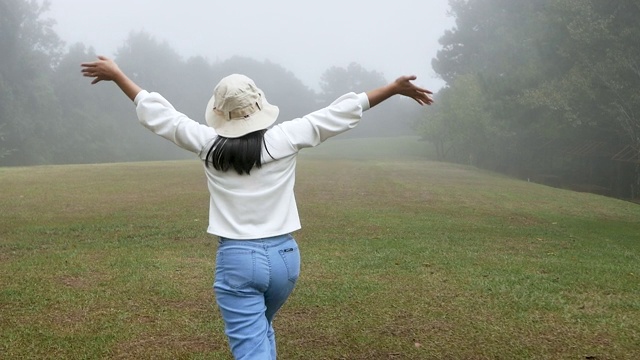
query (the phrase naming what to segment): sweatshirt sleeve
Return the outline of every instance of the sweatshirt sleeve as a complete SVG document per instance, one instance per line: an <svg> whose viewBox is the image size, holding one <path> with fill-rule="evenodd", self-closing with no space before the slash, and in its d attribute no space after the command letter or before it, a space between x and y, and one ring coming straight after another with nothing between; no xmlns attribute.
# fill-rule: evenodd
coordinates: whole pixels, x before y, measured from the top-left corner
<svg viewBox="0 0 640 360"><path fill-rule="evenodd" d="M135 98L134 101L138 118L141 124L158 135L174 143L184 149L199 154L204 147L216 134L213 128L199 123L179 112L163 97L159 94L154 92L150 93L143 89Z"/></svg>
<svg viewBox="0 0 640 360"><path fill-rule="evenodd" d="M308 147L316 146L330 138L355 127L359 122L362 117L364 111L368 110L370 106L366 93L349 93L340 97L327 107L297 119L284 122L277 125L285 134L293 147L297 150Z"/></svg>

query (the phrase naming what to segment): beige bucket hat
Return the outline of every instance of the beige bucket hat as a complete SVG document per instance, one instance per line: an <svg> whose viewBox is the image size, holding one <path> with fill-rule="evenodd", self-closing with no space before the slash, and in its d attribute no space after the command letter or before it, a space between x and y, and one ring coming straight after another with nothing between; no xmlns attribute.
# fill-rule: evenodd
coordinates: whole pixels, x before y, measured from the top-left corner
<svg viewBox="0 0 640 360"><path fill-rule="evenodd" d="M205 114L206 121L219 135L230 138L237 138L258 130L266 129L276 121L279 113L279 108L268 103L263 93L248 76L238 74L233 74L222 79L215 87L213 96L209 100Z"/></svg>

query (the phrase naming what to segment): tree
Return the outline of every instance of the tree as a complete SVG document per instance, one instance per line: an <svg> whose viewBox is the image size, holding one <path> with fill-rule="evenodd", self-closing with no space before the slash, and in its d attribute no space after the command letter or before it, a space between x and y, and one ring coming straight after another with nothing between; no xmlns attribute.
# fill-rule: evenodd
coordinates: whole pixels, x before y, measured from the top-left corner
<svg viewBox="0 0 640 360"><path fill-rule="evenodd" d="M321 75L319 100L321 104L327 105L338 97L350 92L359 93L386 85L388 82L380 72L373 70L367 70L357 63L351 63L345 68L334 66L328 69ZM413 111L411 106L406 106L406 99L393 98L381 105L367 112L366 120L367 125L359 127L345 134L344 137L377 137L407 135L411 133L411 126L417 113Z"/></svg>
<svg viewBox="0 0 640 360"><path fill-rule="evenodd" d="M348 92L360 92L365 91L385 85L386 81L383 74L374 70L370 71L364 69L359 63L351 63L345 68L334 66L328 69L322 74L320 79L321 97L325 102L329 102Z"/></svg>
<svg viewBox="0 0 640 360"><path fill-rule="evenodd" d="M585 166L583 161L573 164L576 174L606 188L620 196L631 196L640 192L640 110L640 66L638 60L640 53L640 26L637 21L640 11L640 3L629 0L606 2L592 0L572 1L549 0L547 16L549 29L555 29L553 40L555 60L563 65L562 72L546 77L539 87L526 92L522 103L529 106L535 106L571 125L572 131L565 132L563 140L568 143L604 143L608 148L600 154L601 161L592 160ZM618 157L622 152L627 155Z"/></svg>
<svg viewBox="0 0 640 360"><path fill-rule="evenodd" d="M40 4L36 1L5 0L0 3L0 67L0 124L5 134L1 139L0 147L5 149L5 156L0 159L0 165L39 163L46 162L48 157L48 150L51 143L48 136L54 128L55 120L57 114L56 103L50 83L52 67L57 63L63 44L52 29L53 21L43 18L43 14L48 10L49 2ZM8 154L6 150L12 150Z"/></svg>
<svg viewBox="0 0 640 360"><path fill-rule="evenodd" d="M562 26L555 26L564 36L557 44L558 54L566 65L566 71L556 77L547 79L540 87L528 93L529 102L557 111L566 121L578 126L587 126L593 128L594 136L602 137L603 134L608 134L609 141L614 142L624 139L640 147L640 84L640 44L637 40L640 36L640 26L637 19L640 15L640 3L629 0L603 3L599 1L554 0L550 2L550 13L555 14L555 21Z"/></svg>
<svg viewBox="0 0 640 360"><path fill-rule="evenodd" d="M420 126L426 140L430 141L436 145L438 160L446 160L476 165L483 162L485 157L493 145L496 130L492 128L491 117L486 108L485 99L480 85L477 78L472 75L462 75L457 77L453 84L443 90L438 95L436 111L428 115Z"/></svg>
<svg viewBox="0 0 640 360"><path fill-rule="evenodd" d="M57 124L54 136L59 139L50 150L51 156L50 163L88 163L112 161L121 161L127 158L126 150L127 144L119 142L123 134L120 118L113 114L113 104L118 104L123 96L110 86L91 86L87 78L79 77L79 64L96 58L96 54L92 48L87 49L83 44L74 44L61 59L53 74L52 83L58 103L60 114L60 120Z"/></svg>
<svg viewBox="0 0 640 360"><path fill-rule="evenodd" d="M0 148L0 160L5 157L9 155L14 151L16 150L12 149L8 149L1 147ZM5 123L1 123L3 124L0 124L0 143L4 143L5 141L4 137L7 135L3 132L2 133L2 128L7 125Z"/></svg>
<svg viewBox="0 0 640 360"><path fill-rule="evenodd" d="M184 60L166 41L162 42L145 32L131 32L128 37L118 49L115 56L115 60L122 69L136 82L145 89L152 92L159 92L166 98L179 110L185 112L185 104L192 95L192 84L187 84L183 76L186 66ZM119 128L119 134L111 140L118 143L125 160L130 161L175 159L182 159L192 156L168 141L153 134L139 125L135 112L130 100L123 96L115 86L110 86L108 90L113 92L114 96L108 105L112 107L108 113ZM204 109L200 109L200 114L204 114Z"/></svg>
<svg viewBox="0 0 640 360"><path fill-rule="evenodd" d="M452 107L466 108L480 97L484 106L481 112L468 112L464 115L483 125L485 131L468 132L464 129L455 129L467 142L468 148L481 149L483 140L494 143L493 149L484 147L483 157L494 161L478 161L479 166L520 174L545 168L543 155L549 144L576 145L587 142L612 144L629 143L640 150L638 115L640 111L640 67L637 60L640 56L640 26L636 20L640 15L640 3L633 0L606 2L591 0L537 0L526 2L516 2L504 0L450 0L452 12L456 17L456 27L441 38L442 49L432 63L435 69L447 83L446 91L439 95L441 110L435 120L422 126L423 131L434 131L441 136L443 132L452 130L461 112ZM577 181L585 174L606 173L612 168L610 157L595 172L593 163L577 162L573 170ZM615 175L607 173L609 184ZM477 135L490 134L490 139ZM640 177L635 182L640 185Z"/></svg>
<svg viewBox="0 0 640 360"><path fill-rule="evenodd" d="M543 27L539 20L545 1L516 2L504 0L451 0L451 9L456 18L456 28L446 32L440 40L442 48L432 62L433 67L447 83L448 90L441 95L437 107L447 104L465 109L482 106L482 111L465 111L467 126L457 129L463 133L451 137L462 138L456 148L460 149L462 144L473 153L474 163L488 169L516 172L521 172L516 168L524 164L531 164L532 149L543 137L540 124L545 122L543 114L519 103L524 91L539 85L541 75L549 65L541 59L543 55L537 48ZM441 116L452 116L461 111L449 110L441 112ZM472 106L467 99L469 95L476 104ZM439 121L444 122L452 120L444 118ZM471 126L474 131L464 130ZM446 127L448 132L452 131L452 127ZM467 162L467 156L463 156L463 161ZM422 127L423 132L430 127Z"/></svg>

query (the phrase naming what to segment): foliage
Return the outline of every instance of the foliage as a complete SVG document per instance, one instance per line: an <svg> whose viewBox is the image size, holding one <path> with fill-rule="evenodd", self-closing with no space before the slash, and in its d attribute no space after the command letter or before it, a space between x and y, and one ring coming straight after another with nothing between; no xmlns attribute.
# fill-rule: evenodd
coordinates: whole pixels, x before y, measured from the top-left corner
<svg viewBox="0 0 640 360"><path fill-rule="evenodd" d="M618 179L621 173L610 160L618 147L630 144L640 149L640 64L640 47L639 2L632 0L605 2L594 0L537 0L525 2L502 0L450 0L451 10L456 19L456 27L446 32L441 39L442 48L432 63L434 68L448 84L438 97L440 108L433 119L425 119L419 127L425 137L435 141L442 158L467 163L466 154L460 157L460 152L477 154L476 165L525 177L540 173L557 171L552 158L566 158L562 149L593 143L610 144L609 162L599 160L598 172L607 174L600 181L603 186L610 187L615 183L640 183L638 178ZM584 159L563 163L564 174L574 173L567 181L593 181L594 163ZM618 195L629 196L624 184L616 186ZM630 167L619 163L618 169ZM467 117L462 124L460 113Z"/></svg>
<svg viewBox="0 0 640 360"><path fill-rule="evenodd" d="M437 111L422 124L426 139L436 145L439 160L450 159L475 166L492 145L496 131L492 131L491 117L487 110L483 93L477 78L472 75L463 75L456 78L452 86L443 90L438 101ZM456 92L456 98L447 95L451 92Z"/></svg>
<svg viewBox="0 0 640 360"><path fill-rule="evenodd" d="M606 3L595 1L556 1L550 1L550 13L554 14L552 21L562 24L563 38L559 45L558 55L568 67L567 71L555 78L549 78L537 89L533 89L527 94L531 103L559 110L564 119L578 126L585 125L595 127L600 135L604 131L615 140L629 141L640 146L640 62L640 47L637 40L640 36L640 26L637 21L640 14L640 4L636 1L621 1Z"/></svg>
<svg viewBox="0 0 640 360"><path fill-rule="evenodd" d="M369 71L365 69L360 65L356 63L351 63L345 68L334 66L328 69L321 75L320 84L322 98L327 102L329 102L350 91L361 92L387 84L387 82L383 75L376 71Z"/></svg>
<svg viewBox="0 0 640 360"><path fill-rule="evenodd" d="M53 21L40 18L48 8L48 2L13 0L5 0L0 3L0 66L0 123L5 134L0 140L0 148L5 149L4 156L0 162L11 164L37 162L45 162L49 159L47 138L55 129L57 110L57 102L50 84L52 67L58 61L62 43L52 29ZM48 114L44 122L41 114Z"/></svg>
<svg viewBox="0 0 640 360"><path fill-rule="evenodd" d="M0 147L0 159L1 159L15 151L14 149L7 149ZM4 137L6 135L1 131L4 126L6 126L6 123L2 123L1 125L0 123L0 142L4 143L5 141Z"/></svg>
<svg viewBox="0 0 640 360"><path fill-rule="evenodd" d="M407 104L406 99L392 98L379 106L367 112L365 119L367 125L358 127L341 136L350 138L355 137L383 137L403 135L409 135L411 120L420 115L411 110L417 107L413 104ZM374 70L367 70L357 63L350 63L346 68L335 66L328 69L321 75L319 100L322 104L327 105L339 97L349 92L364 92L384 85L388 82L381 73Z"/></svg>
<svg viewBox="0 0 640 360"><path fill-rule="evenodd" d="M181 159L192 156L138 125L132 103L114 86L97 85L90 87L88 79L80 77L79 64L96 58L95 50L84 44L75 44L65 47L52 29L53 21L46 18L47 2L20 0L0 1L0 137L0 165L24 165L174 159ZM281 66L268 61L260 62L249 58L235 57L222 61L212 62L200 56L184 59L168 43L159 41L146 32L131 32L118 49L114 57L120 67L145 89L161 93L178 109L197 121L204 122L204 107L219 79L232 73L243 73L253 78L268 96L270 102L280 107L280 122L302 116L326 104L328 94L317 94L306 86L292 73ZM352 90L363 91L363 87L381 84L384 80L379 73L366 71L357 64L351 64L348 72L356 74L348 90L329 85L332 98Z"/></svg>

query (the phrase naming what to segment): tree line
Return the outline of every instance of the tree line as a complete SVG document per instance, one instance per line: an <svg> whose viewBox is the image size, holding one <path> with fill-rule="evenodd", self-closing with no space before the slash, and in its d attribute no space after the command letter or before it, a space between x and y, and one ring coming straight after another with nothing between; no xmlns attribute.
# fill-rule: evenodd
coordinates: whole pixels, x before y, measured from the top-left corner
<svg viewBox="0 0 640 360"><path fill-rule="evenodd" d="M79 43L67 47L53 29L55 22L47 17L49 3L30 0L0 0L0 166L19 165L85 163L177 159L192 156L144 129L137 123L133 105L113 86L90 86L90 81L80 75L80 63L94 60L97 55L91 46ZM167 43L159 41L146 32L131 32L118 49L114 57L119 66L144 88L161 93L178 109L193 119L204 123L204 109L216 83L223 77L232 73L243 73L254 79L265 92L270 102L280 107L280 121L299 117L328 104L340 95L349 91L363 91L385 84L386 80L380 72L365 69L355 62L345 67L334 66L323 72L317 93L304 85L295 75L278 64L241 57L212 62L201 56L184 58ZM413 131L401 103L396 102L368 114L367 125L350 132L347 136L382 136L407 134ZM388 122L391 113L406 120Z"/></svg>
<svg viewBox="0 0 640 360"><path fill-rule="evenodd" d="M432 62L433 68L448 84L436 97L437 107L416 125L424 138L434 143L440 160L460 162L562 186L584 187L610 195L636 198L640 192L640 33L640 2L633 0L604 1L598 0L450 0L451 15L455 17L455 27L444 34L439 41L442 47Z"/></svg>
<svg viewBox="0 0 640 360"><path fill-rule="evenodd" d="M634 0L605 1L593 0L450 0L451 15L455 18L455 26L440 38L441 48L431 65L447 85L436 94L436 104L423 113L397 99L367 113L367 124L343 136L384 136L417 133L433 144L439 160L469 164L531 180L629 198L637 197L640 192L640 43L640 3ZM79 74L79 64L97 57L92 47L81 43L67 47L53 29L54 22L46 16L48 4L30 0L0 0L0 166L175 159L189 156L137 125L132 105L114 86L93 86ZM347 91L362 91L387 83L380 72L365 69L357 63L327 69L321 77L319 93L308 88L295 75L278 64L241 57L212 62L202 56L184 58L169 45L144 32L132 32L117 50L114 60L147 90L160 92L189 117L202 122L203 108L219 78L238 71L252 77L265 92L271 102L281 107L281 120L295 118L323 106ZM414 130L407 125L414 118Z"/></svg>

